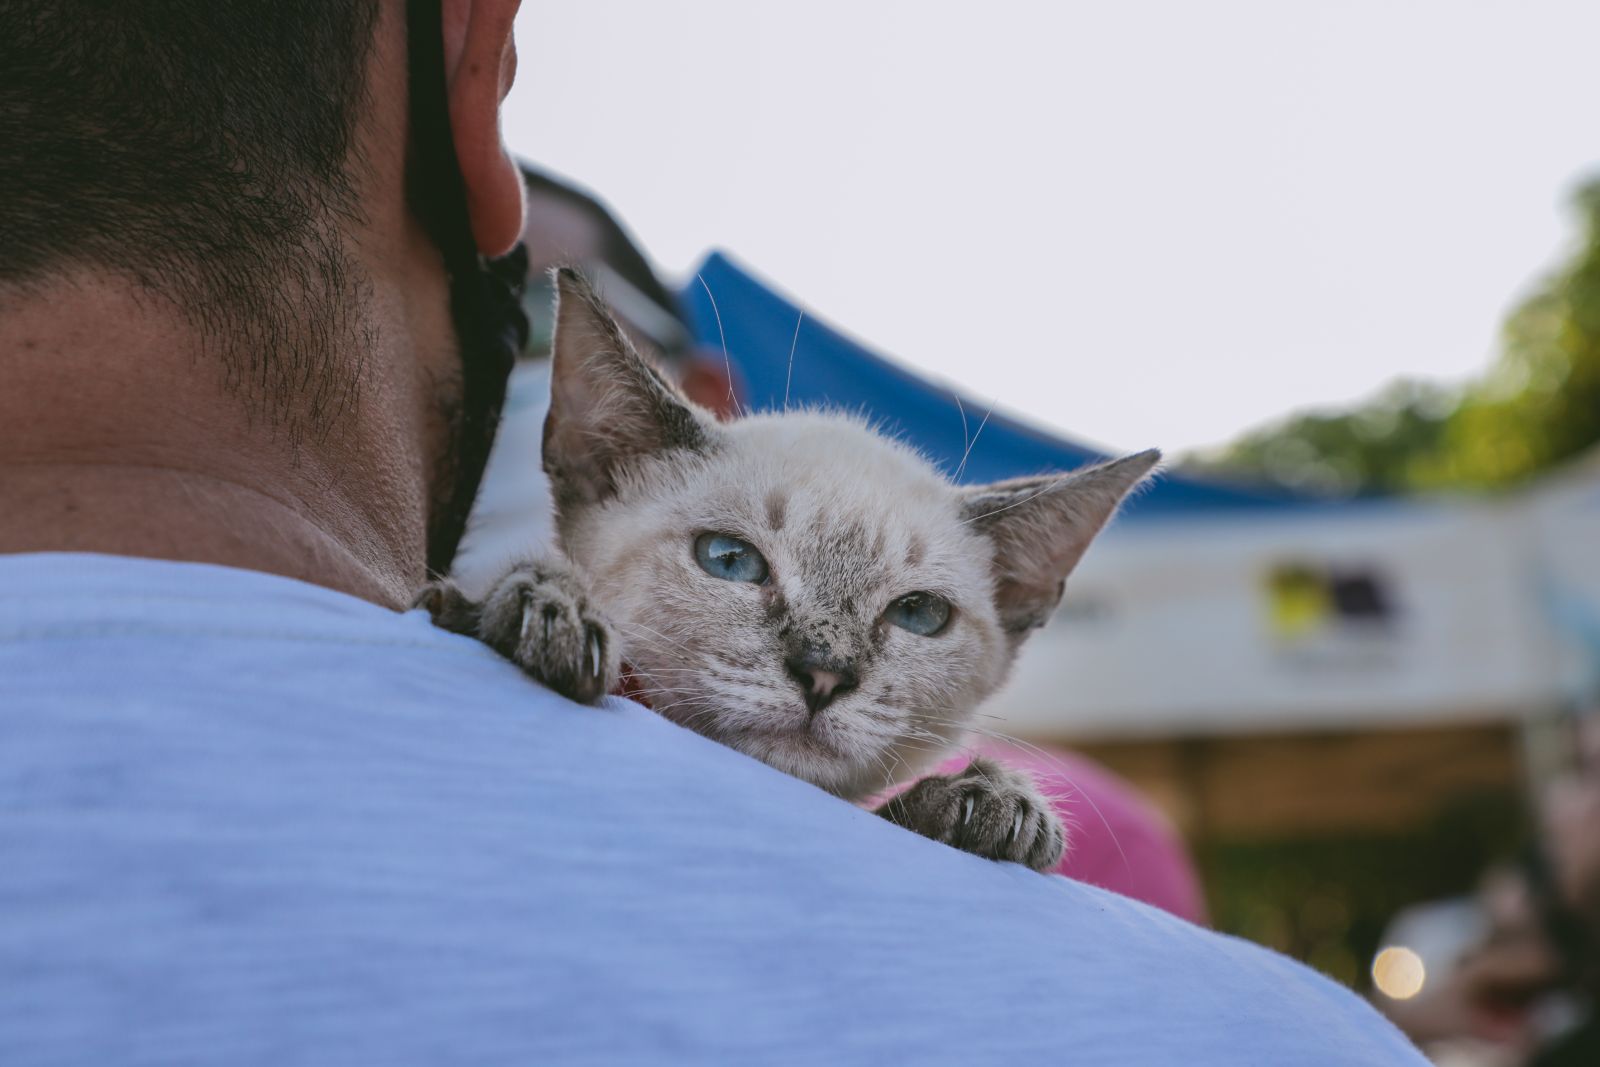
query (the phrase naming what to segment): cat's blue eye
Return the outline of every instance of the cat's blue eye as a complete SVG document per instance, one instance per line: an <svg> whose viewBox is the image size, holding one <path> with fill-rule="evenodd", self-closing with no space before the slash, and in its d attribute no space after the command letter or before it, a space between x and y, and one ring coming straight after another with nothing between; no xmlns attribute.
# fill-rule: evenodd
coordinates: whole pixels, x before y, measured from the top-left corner
<svg viewBox="0 0 1600 1067"><path fill-rule="evenodd" d="M757 583L765 583L769 574L768 564L758 550L742 540L723 534L707 533L699 536L695 543L695 557L701 568L714 577L730 581Z"/></svg>
<svg viewBox="0 0 1600 1067"><path fill-rule="evenodd" d="M952 607L948 601L934 594L926 592L916 592L902 597L891 603L884 614L884 619L893 625L922 636L932 636L942 631L948 623L952 613Z"/></svg>

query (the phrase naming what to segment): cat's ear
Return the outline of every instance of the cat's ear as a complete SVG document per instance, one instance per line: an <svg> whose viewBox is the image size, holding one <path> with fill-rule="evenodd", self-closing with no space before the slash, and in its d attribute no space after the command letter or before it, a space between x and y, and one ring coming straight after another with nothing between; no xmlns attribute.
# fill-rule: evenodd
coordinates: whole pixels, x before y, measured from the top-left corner
<svg viewBox="0 0 1600 1067"><path fill-rule="evenodd" d="M708 417L698 411L650 362L640 356L591 286L573 269L562 267L554 272L557 301L552 361L550 405L544 428L542 459L558 504L593 503L613 494L619 471L633 459L672 449L703 450L712 431Z"/></svg>
<svg viewBox="0 0 1600 1067"><path fill-rule="evenodd" d="M1126 495L1155 468L1161 453L1151 450L1065 474L1016 479L965 490L962 505L963 521L993 541L997 605L1003 627L1018 638L1047 621L1061 598L1066 577L1078 563L1095 535L1107 524Z"/></svg>

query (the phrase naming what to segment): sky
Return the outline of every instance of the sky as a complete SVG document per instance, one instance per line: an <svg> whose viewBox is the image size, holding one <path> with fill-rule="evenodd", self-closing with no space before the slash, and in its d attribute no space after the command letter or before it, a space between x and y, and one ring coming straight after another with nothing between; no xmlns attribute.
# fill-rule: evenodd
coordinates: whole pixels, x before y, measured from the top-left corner
<svg viewBox="0 0 1600 1067"><path fill-rule="evenodd" d="M526 0L518 22L519 72L502 124L512 149L606 198L670 278L684 281L708 249L724 249L820 317L884 352L1010 412L1102 447L1182 450L1213 444L1300 408L1346 405L1399 375L1459 380L1488 365L1504 313L1574 240L1568 197L1576 182L1600 171L1599 3L1575 2L1076 2L809 0L804 3Z"/></svg>

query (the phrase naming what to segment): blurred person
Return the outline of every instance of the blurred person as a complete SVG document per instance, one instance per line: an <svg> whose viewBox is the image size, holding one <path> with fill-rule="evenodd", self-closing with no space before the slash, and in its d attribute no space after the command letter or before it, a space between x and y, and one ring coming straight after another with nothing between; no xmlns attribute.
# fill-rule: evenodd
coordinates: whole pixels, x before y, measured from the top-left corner
<svg viewBox="0 0 1600 1067"><path fill-rule="evenodd" d="M1540 927L1524 872L1515 864L1505 864L1487 871L1475 895L1459 903L1467 908L1455 933L1458 941L1446 955L1421 950L1414 932L1393 925L1383 940L1417 950L1427 968L1422 992L1406 999L1392 999L1378 993L1375 998L1385 1012L1438 1063L1479 1067L1516 1067L1525 1063L1538 1045L1542 1021L1537 1002L1558 986L1558 960ZM1421 907L1425 916L1445 904Z"/></svg>
<svg viewBox="0 0 1600 1067"><path fill-rule="evenodd" d="M1553 971L1560 988L1566 990L1578 1003L1575 1023L1552 1036L1529 1061L1532 1067L1572 1067L1600 1063L1600 757L1600 722L1591 717L1582 730L1580 770L1552 784L1542 807L1541 847L1530 865L1530 880L1541 930L1556 961Z"/></svg>
<svg viewBox="0 0 1600 1067"><path fill-rule="evenodd" d="M453 563L521 332L501 271L479 260L508 252L521 231L522 179L497 136L498 107L512 80L515 0L104 2L0 1L0 678L0 1062L10 1064L1023 1061L1070 1053L1084 1063L1419 1063L1406 1040L1354 996L1286 959L1096 889L967 856L911 834L618 699L597 710L558 700L485 649L403 610L414 587Z"/></svg>
<svg viewBox="0 0 1600 1067"><path fill-rule="evenodd" d="M1412 1038L1441 1056L1462 1055L1476 1062L1547 1067L1589 1067L1600 1060L1600 840L1600 715L1578 723L1576 771L1549 784L1542 792L1536 838L1520 863L1490 870L1477 896L1487 929L1480 942L1415 999L1382 1002L1384 1009Z"/></svg>

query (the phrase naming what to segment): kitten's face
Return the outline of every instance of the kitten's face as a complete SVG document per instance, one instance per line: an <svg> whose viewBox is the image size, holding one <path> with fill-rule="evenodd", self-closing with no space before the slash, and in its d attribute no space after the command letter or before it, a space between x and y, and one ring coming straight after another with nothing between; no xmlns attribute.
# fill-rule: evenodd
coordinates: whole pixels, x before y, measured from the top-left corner
<svg viewBox="0 0 1600 1067"><path fill-rule="evenodd" d="M859 797L919 768L957 737L975 705L999 683L1013 650L995 612L990 542L962 522L961 496L921 460L852 421L834 415L755 416L718 428L715 445L700 453L670 452L604 502L578 510L562 527L566 550L590 575L596 597L624 635L625 654L652 705L665 716L834 792Z"/></svg>
<svg viewBox="0 0 1600 1067"><path fill-rule="evenodd" d="M1102 467L1086 475L960 490L914 453L845 416L817 413L772 414L719 424L681 400L633 354L580 283L563 275L545 461L552 478L563 548L590 576L595 597L623 635L625 658L650 705L666 717L844 797L864 797L927 766L963 732L977 704L1000 684L1024 635L1052 611L1066 573L1124 492L1154 464L1154 455Z"/></svg>

